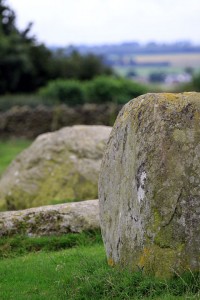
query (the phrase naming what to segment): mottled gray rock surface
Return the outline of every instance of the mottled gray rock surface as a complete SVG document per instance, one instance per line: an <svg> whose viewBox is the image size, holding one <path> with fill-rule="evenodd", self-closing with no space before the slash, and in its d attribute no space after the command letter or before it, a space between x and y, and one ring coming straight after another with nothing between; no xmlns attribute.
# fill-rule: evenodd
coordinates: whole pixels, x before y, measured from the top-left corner
<svg viewBox="0 0 200 300"><path fill-rule="evenodd" d="M170 276L175 272L182 272L186 270L199 271L200 267L200 93L185 93L181 94L147 94L130 101L119 114L111 134L103 160L99 184L100 217L101 227L109 264L116 264L125 265L137 270L142 269L147 273L151 273L157 276Z"/></svg>
<svg viewBox="0 0 200 300"><path fill-rule="evenodd" d="M11 164L0 180L0 210L9 210L22 209L44 205L61 203L66 200L78 200L95 199L98 195L98 179L101 161L107 140L111 131L111 127L103 126L94 126L78 125L71 127L66 127L56 132L43 134L36 139L31 146L22 152Z"/></svg>
<svg viewBox="0 0 200 300"><path fill-rule="evenodd" d="M0 236L11 236L16 234L18 235L20 234L30 236L43 236L58 235L70 233L77 233L88 230L93 230L99 228L99 209L98 200L86 200L86 201L40 207L17 211L1 212L0 215Z"/></svg>

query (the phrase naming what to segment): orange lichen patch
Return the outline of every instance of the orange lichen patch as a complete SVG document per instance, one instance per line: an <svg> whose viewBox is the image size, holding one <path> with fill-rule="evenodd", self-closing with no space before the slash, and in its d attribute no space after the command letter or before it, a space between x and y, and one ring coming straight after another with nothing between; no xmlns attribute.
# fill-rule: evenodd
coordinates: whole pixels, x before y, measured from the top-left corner
<svg viewBox="0 0 200 300"><path fill-rule="evenodd" d="M139 259L139 263L138 264L140 268L141 266L141 268L145 266L147 260L148 262L150 254L150 249L148 248L144 248L143 252Z"/></svg>
<svg viewBox="0 0 200 300"><path fill-rule="evenodd" d="M108 261L108 265L112 267L115 265L115 264L112 258L109 258Z"/></svg>

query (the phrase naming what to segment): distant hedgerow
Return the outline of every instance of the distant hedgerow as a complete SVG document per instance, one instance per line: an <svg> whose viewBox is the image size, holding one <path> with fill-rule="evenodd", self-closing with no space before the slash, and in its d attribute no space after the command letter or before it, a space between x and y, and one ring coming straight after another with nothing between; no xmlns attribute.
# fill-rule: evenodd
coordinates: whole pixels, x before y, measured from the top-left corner
<svg viewBox="0 0 200 300"><path fill-rule="evenodd" d="M110 77L111 76L100 76L89 81L85 82L70 80L57 80L49 82L47 86L40 89L39 94L41 96L45 99L52 99L56 100L60 103L64 103L71 106L80 105L87 102L101 104L111 102L109 103L123 104L136 97L147 92L148 91L146 86L140 84L127 79Z"/></svg>
<svg viewBox="0 0 200 300"><path fill-rule="evenodd" d="M83 104L85 101L85 92L83 86L80 81L72 80L59 80L51 81L46 86L40 89L39 94L41 96L45 99L46 98L53 99L58 101L58 103L62 103L66 104L70 106L74 106L78 104Z"/></svg>

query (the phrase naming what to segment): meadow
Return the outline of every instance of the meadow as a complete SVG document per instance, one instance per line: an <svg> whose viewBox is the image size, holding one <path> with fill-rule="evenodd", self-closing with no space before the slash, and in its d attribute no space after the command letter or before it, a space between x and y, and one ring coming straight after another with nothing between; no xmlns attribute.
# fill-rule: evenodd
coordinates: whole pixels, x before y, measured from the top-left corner
<svg viewBox="0 0 200 300"><path fill-rule="evenodd" d="M122 76L125 76L128 72L133 71L138 75L136 76L148 77L151 73L158 72L162 72L166 74L179 74L184 72L186 68L191 68L194 74L199 73L200 69L200 53L173 53L169 54L151 54L129 55L125 55L124 58L125 61L130 61L132 58L135 62L144 64L147 63L159 63L166 62L169 64L165 66L138 66L139 65L133 66L129 65L121 66L117 66L114 68L116 72Z"/></svg>
<svg viewBox="0 0 200 300"><path fill-rule="evenodd" d="M142 299L169 300L200 299L200 276L189 271L181 276L177 275L171 279L160 279L145 275L141 270L133 272L115 267L109 267L107 262L100 231L91 231L78 234L70 234L62 236L42 237L27 237L23 236L3 237L0 240L0 300L46 300L56 300L60 299L71 300L107 300L114 299L123 300L130 299L135 300ZM5 141L1 141L0 146L1 153L0 158L1 171L3 171L12 159L22 150L30 144L30 141L22 140L10 140Z"/></svg>
<svg viewBox="0 0 200 300"><path fill-rule="evenodd" d="M200 279L198 274L187 273L167 280L155 278L145 275L139 270L136 272L132 272L107 265L105 253L100 234L100 232L92 232L88 233L74 234L63 237L25 238L19 237L2 239L0 244L1 254L4 252L5 256L0 258L0 300L6 300L11 299L20 300L35 299L33 300L48 299L85 300L102 299L106 300L115 299L122 300L135 299L161 299L168 300L199 299ZM12 252L8 251L11 246Z"/></svg>

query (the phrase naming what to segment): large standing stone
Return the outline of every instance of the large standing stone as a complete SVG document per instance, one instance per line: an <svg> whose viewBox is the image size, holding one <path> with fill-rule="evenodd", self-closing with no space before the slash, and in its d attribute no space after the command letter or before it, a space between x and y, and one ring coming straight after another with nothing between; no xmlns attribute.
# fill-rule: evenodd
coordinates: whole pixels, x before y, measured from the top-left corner
<svg viewBox="0 0 200 300"><path fill-rule="evenodd" d="M66 127L58 131L41 135L34 141L32 145L20 154L12 163L2 177L0 181L0 209L9 210L21 209L43 205L61 203L68 200L72 201L90 199L95 199L98 195L98 189L97 185L101 161L106 142L111 131L111 127L101 126L90 126L79 125L71 127Z"/></svg>
<svg viewBox="0 0 200 300"><path fill-rule="evenodd" d="M200 267L200 93L184 93L182 94L149 94L141 96L129 102L120 112L111 134L103 160L99 184L100 213L101 227L109 264L117 264L129 266L135 270L140 269L147 273L151 273L157 276L169 276L175 272L182 272L186 270L199 271Z"/></svg>

